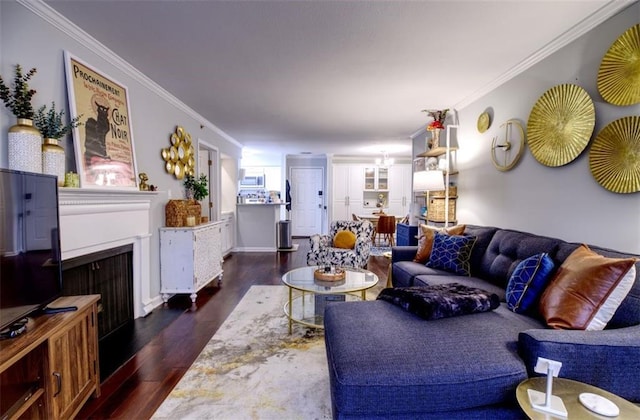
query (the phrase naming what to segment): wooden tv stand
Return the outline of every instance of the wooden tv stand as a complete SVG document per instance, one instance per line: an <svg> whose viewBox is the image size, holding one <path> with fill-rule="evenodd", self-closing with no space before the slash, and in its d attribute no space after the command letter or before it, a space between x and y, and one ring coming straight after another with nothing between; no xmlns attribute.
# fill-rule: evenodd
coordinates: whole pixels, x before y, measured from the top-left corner
<svg viewBox="0 0 640 420"><path fill-rule="evenodd" d="M97 398L100 393L97 330L97 305L100 295L86 295L84 296L67 296L57 299L50 307L76 306L79 310L48 315L39 315L29 319L27 331L18 337L0 341L0 420L21 418L40 419L64 419L73 418L92 394Z"/></svg>

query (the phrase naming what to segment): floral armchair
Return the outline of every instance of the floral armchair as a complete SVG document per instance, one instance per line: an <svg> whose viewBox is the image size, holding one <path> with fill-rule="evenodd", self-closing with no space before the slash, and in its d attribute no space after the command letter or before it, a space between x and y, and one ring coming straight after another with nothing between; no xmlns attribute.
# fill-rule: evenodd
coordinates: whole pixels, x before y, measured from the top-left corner
<svg viewBox="0 0 640 420"><path fill-rule="evenodd" d="M310 237L310 243L311 247L307 255L307 265L320 265L329 264L339 266L345 266L363 268L367 265L372 244L372 239L374 231L374 227L372 223L366 220L359 221L335 221L331 223L329 234L325 235L315 234ZM333 239L339 230L348 230L354 233L356 237L356 242L353 249L333 248Z"/></svg>

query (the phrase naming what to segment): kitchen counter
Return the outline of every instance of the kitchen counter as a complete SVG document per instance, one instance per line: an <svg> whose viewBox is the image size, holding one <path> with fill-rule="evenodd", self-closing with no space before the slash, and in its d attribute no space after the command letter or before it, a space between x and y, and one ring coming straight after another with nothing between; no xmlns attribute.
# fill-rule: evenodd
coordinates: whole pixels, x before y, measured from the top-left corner
<svg viewBox="0 0 640 420"><path fill-rule="evenodd" d="M237 206L278 206L285 205L288 203L238 203Z"/></svg>
<svg viewBox="0 0 640 420"><path fill-rule="evenodd" d="M281 207L288 203L237 203L237 229L236 246L235 251L240 252L277 252L277 225L281 218Z"/></svg>

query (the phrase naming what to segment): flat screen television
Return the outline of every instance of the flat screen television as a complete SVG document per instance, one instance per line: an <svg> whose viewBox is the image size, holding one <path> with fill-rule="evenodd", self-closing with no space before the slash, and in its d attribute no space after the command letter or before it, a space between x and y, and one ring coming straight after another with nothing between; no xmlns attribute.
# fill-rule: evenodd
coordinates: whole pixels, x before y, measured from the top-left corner
<svg viewBox="0 0 640 420"><path fill-rule="evenodd" d="M61 295L62 285L57 177L48 175L16 171L0 168L0 331L4 330L12 324L48 304Z"/></svg>

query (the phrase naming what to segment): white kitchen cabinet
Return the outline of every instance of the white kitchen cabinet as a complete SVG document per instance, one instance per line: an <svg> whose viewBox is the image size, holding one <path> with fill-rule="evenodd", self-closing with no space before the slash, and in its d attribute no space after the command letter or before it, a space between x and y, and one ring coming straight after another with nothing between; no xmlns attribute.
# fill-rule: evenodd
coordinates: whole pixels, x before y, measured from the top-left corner
<svg viewBox="0 0 640 420"><path fill-rule="evenodd" d="M222 227L222 232L221 236L222 242L222 253L223 257L224 257L231 253L235 245L235 218L234 213L222 213L221 217Z"/></svg>
<svg viewBox="0 0 640 420"><path fill-rule="evenodd" d="M197 292L216 278L218 278L218 283L222 283L222 264L223 260L222 253L222 231L223 221L207 223L193 227L165 228L160 228L160 245L161 293L164 303L174 294L189 293L192 301L196 302Z"/></svg>
<svg viewBox="0 0 640 420"><path fill-rule="evenodd" d="M389 190L388 213L397 216L403 216L409 214L412 197L412 164L394 164L389 169Z"/></svg>
<svg viewBox="0 0 640 420"><path fill-rule="evenodd" d="M389 188L389 167L367 166L364 169L365 176L364 183L361 188L365 190L382 191L387 191Z"/></svg>
<svg viewBox="0 0 640 420"><path fill-rule="evenodd" d="M352 220L352 214L360 214L364 211L363 202L363 191L365 174L363 165L343 164L333 164L333 171L332 194L332 220Z"/></svg>

